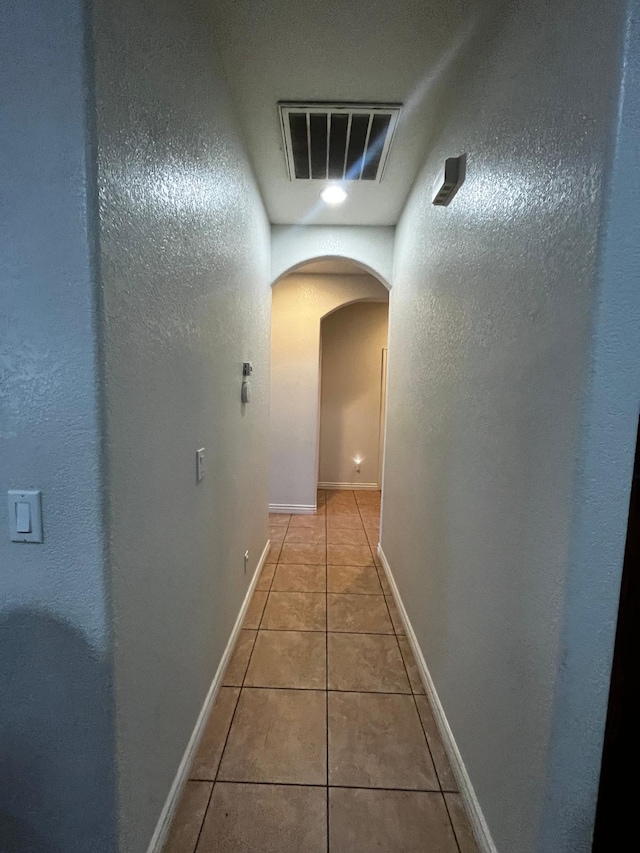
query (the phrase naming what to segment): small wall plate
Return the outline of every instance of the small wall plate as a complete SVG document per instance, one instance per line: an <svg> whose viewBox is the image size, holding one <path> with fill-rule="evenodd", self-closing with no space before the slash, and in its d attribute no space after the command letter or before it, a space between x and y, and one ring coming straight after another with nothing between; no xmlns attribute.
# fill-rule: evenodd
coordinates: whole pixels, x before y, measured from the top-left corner
<svg viewBox="0 0 640 853"><path fill-rule="evenodd" d="M43 543L41 503L41 492L37 490L10 490L8 494L9 524L11 541L26 543ZM30 528L28 530L18 531L18 526Z"/></svg>

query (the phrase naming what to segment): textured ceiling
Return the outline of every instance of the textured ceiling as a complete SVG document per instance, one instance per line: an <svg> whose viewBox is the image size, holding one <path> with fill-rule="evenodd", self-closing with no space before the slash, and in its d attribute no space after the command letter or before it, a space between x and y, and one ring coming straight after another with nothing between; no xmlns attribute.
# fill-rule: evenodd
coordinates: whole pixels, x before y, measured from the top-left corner
<svg viewBox="0 0 640 853"><path fill-rule="evenodd" d="M278 224L306 223L313 224L395 225L417 172L425 156L445 92L443 81L474 27L481 0L324 0L212 0L216 40L250 154L271 222ZM382 182L375 186L367 182L349 185L349 199L341 207L329 208L318 201L322 182L290 182L284 158L277 103L282 100L377 102L400 102L404 105Z"/></svg>

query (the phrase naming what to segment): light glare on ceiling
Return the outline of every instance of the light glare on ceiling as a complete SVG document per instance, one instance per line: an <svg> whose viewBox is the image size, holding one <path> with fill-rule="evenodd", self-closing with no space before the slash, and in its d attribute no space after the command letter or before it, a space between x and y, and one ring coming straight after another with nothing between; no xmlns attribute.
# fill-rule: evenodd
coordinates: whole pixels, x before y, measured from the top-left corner
<svg viewBox="0 0 640 853"><path fill-rule="evenodd" d="M347 197L347 193L343 187L339 185L329 185L321 193L321 197L324 202L329 205L337 205L343 203Z"/></svg>

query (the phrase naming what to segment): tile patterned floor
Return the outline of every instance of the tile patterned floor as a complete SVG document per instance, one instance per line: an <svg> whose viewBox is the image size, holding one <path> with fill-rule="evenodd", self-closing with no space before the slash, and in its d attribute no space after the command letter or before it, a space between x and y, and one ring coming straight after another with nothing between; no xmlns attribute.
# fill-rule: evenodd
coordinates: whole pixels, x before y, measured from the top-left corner
<svg viewBox="0 0 640 853"><path fill-rule="evenodd" d="M317 516L271 516L271 551L255 592L167 841L165 853L454 853L478 853L395 603L376 554L379 531L380 496L378 492L319 492Z"/></svg>

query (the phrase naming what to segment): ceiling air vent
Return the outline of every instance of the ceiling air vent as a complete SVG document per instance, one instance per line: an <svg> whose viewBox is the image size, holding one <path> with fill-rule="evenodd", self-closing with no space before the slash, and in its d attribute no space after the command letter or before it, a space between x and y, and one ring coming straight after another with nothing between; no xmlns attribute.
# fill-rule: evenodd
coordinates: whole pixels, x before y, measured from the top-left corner
<svg viewBox="0 0 640 853"><path fill-rule="evenodd" d="M287 102L279 104L287 164L290 180L380 181L400 111L400 105L365 105L321 103L309 104Z"/></svg>

